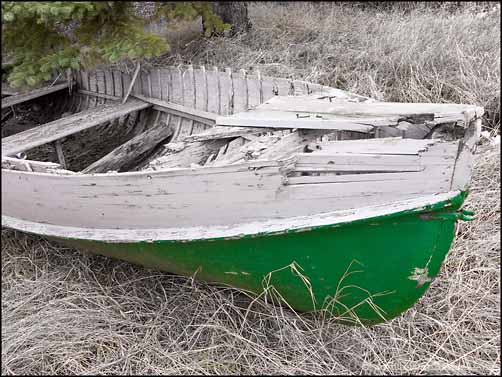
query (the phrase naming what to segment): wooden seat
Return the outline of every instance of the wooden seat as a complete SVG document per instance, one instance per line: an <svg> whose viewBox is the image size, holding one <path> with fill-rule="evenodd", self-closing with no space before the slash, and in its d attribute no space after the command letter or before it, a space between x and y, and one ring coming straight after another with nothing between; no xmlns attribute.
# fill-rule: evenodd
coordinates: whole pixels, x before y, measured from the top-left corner
<svg viewBox="0 0 502 377"><path fill-rule="evenodd" d="M2 139L2 156L10 156L15 154L62 138L125 115L129 113L147 108L153 105L137 99L130 99L124 104L110 104L104 105L83 111L72 115L13 135Z"/></svg>
<svg viewBox="0 0 502 377"><path fill-rule="evenodd" d="M15 94L1 100L1 109L2 109L36 98L58 91L68 88L69 84L66 82L49 87L45 87L33 90L28 92L16 94L10 90L3 86L2 87L2 94Z"/></svg>

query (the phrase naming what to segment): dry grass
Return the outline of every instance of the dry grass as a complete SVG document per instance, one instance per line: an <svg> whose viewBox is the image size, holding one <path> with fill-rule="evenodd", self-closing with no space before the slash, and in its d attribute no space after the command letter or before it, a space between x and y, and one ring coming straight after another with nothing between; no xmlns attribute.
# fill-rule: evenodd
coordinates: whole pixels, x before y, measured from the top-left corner
<svg viewBox="0 0 502 377"><path fill-rule="evenodd" d="M388 323L368 328L345 327L318 317L302 315L249 298L243 292L154 271L106 258L84 255L40 238L2 229L2 374L404 374L500 374L500 151L481 145L467 207L476 211L476 221L464 223L438 277L420 302L403 315ZM295 5L288 14L270 4L257 4L252 6L255 28L253 40L241 36L230 40L196 41L188 48L199 61L242 67L257 67L269 74L279 75L287 73L332 84L344 77L344 87L365 94L370 94L370 76L387 100L415 101L423 95L436 102L452 100L489 106L493 98L498 98L499 67L492 62L500 60L499 41L492 17L483 21L479 34L471 32L476 19L463 12L450 19L425 17L419 12L411 19L362 13L356 23L356 10L336 8L316 20L309 5ZM438 80L451 90L452 97L434 97ZM467 59L460 70L456 50L451 48L456 40ZM449 47L446 56L433 55L433 42ZM437 79L433 80L434 70L429 68L429 58L446 61L436 67ZM415 63L421 70L406 71L406 61ZM430 29L436 34L436 39L426 39ZM294 54L306 50L305 58ZM416 33L426 34L424 42ZM478 59L485 59L483 64L475 64ZM444 44L449 35L452 43ZM302 48L290 46L293 41Z"/></svg>
<svg viewBox="0 0 502 377"><path fill-rule="evenodd" d="M347 90L386 101L407 102L447 102L476 104L485 107L488 113L485 126L498 129L500 116L500 6L494 2L491 12L482 12L474 5L464 5L458 13L452 13L442 8L432 9L423 4L407 12L398 9L392 12L362 11L347 3L341 5L305 3L298 2L285 7L272 3L258 3L250 7L249 11L254 27L250 33L232 38L196 39L186 44L185 48L174 48L170 54L159 59L162 63L179 64L215 65L219 67L244 68L251 72L256 69L267 75L303 79Z"/></svg>

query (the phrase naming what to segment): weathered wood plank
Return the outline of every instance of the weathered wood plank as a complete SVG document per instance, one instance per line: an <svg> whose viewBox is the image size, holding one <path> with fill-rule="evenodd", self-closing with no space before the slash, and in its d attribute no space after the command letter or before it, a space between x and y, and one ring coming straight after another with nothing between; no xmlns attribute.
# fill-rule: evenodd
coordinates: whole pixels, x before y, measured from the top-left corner
<svg viewBox="0 0 502 377"><path fill-rule="evenodd" d="M88 83L89 90L94 92L98 92L97 87L96 72L94 71L88 71L88 79L89 85ZM92 108L97 106L98 102L98 97L94 96L90 97L89 98L89 108Z"/></svg>
<svg viewBox="0 0 502 377"><path fill-rule="evenodd" d="M231 87L232 85L231 78L228 71L220 71L218 74L219 78L218 82L219 86L220 112L218 113L222 114L227 115L231 114L230 110L229 105L231 101Z"/></svg>
<svg viewBox="0 0 502 377"><path fill-rule="evenodd" d="M173 130L160 122L157 125L134 137L125 143L115 149L97 161L82 170L82 173L102 173L113 170L114 171L121 171L123 167L128 166L150 151L163 142L173 134Z"/></svg>
<svg viewBox="0 0 502 377"><path fill-rule="evenodd" d="M62 146L61 141L62 140L56 140L54 143L54 145L58 158L60 164L63 169L67 169L67 167L66 163Z"/></svg>
<svg viewBox="0 0 502 377"><path fill-rule="evenodd" d="M214 67L206 72L207 77L208 97L208 107L207 111L217 114L221 114L221 93L220 76L217 67Z"/></svg>
<svg viewBox="0 0 502 377"><path fill-rule="evenodd" d="M422 162L421 157L416 155L393 155L371 154L343 154L323 155L315 153L299 153L297 156L297 161L294 171L362 171L360 172L368 171L420 171L424 169Z"/></svg>
<svg viewBox="0 0 502 377"><path fill-rule="evenodd" d="M134 95L132 96L150 104L154 105L154 109L167 112L177 116L183 117L194 120L198 122L212 126L214 125L217 116L216 114L195 109L190 107L151 98L146 97L141 95Z"/></svg>
<svg viewBox="0 0 502 377"><path fill-rule="evenodd" d="M21 159L2 156L1 165L2 169L6 169L26 171L41 172L43 173L58 169L62 169L62 167L59 163L47 162L43 162L31 160Z"/></svg>
<svg viewBox="0 0 502 377"><path fill-rule="evenodd" d="M465 121L468 125L465 136L459 143L459 150L457 158L455 162L455 168L452 179L450 188L453 190L467 190L470 184L472 172L474 165L474 155L477 141L478 141L481 133L482 119L480 118L469 119L467 114Z"/></svg>
<svg viewBox="0 0 502 377"><path fill-rule="evenodd" d="M234 94L235 94L234 87L234 83L233 74L231 69L227 67L226 69L225 67L225 74L227 75L229 84L228 91L228 105L227 110L228 114L234 114L235 99Z"/></svg>
<svg viewBox="0 0 502 377"><path fill-rule="evenodd" d="M247 79L247 75L245 70L241 69L239 72L233 75L233 99L234 97L233 106L233 112L236 113L243 111L246 111L249 107L249 95Z"/></svg>
<svg viewBox="0 0 502 377"><path fill-rule="evenodd" d="M383 118L379 119L356 119L346 118L320 119L313 117L305 119L306 118L297 117L295 113L281 113L273 111L267 112L255 112L255 108L249 111L225 117L220 116L216 118L216 125L223 126L281 128L325 129L354 131L368 133L372 131L376 126L383 125L392 125L395 123L387 119Z"/></svg>
<svg viewBox="0 0 502 377"><path fill-rule="evenodd" d="M33 99L55 92L65 89L69 87L69 83L62 83L50 87L46 87L38 89L33 90L27 93L18 94L1 99L1 109L3 109Z"/></svg>
<svg viewBox="0 0 502 377"><path fill-rule="evenodd" d="M165 101L169 101L169 83L170 79L169 72L166 68L159 68L158 71L159 78L160 94L160 99Z"/></svg>
<svg viewBox="0 0 502 377"><path fill-rule="evenodd" d="M419 179L424 178L422 172L408 172L400 173L402 172L380 173L361 173L357 172L356 174L344 174L340 175L334 174L328 174L308 176L296 176L287 178L287 184L291 185L304 184L336 183L348 182L389 181L402 181L408 179ZM416 178L413 176L418 174L421 175Z"/></svg>
<svg viewBox="0 0 502 377"><path fill-rule="evenodd" d="M205 131L185 137L183 140L188 142L193 141L200 141L220 139L225 139L232 138L255 133L259 133L272 132L274 129L243 127L223 127L215 126Z"/></svg>
<svg viewBox="0 0 502 377"><path fill-rule="evenodd" d="M391 198L382 198L381 202L375 205L368 205L352 209L342 209L316 215L299 216L276 219L269 219L246 222L237 221L230 224L208 226L204 225L186 227L180 226L144 229L118 229L71 227L32 222L18 219L8 216L2 216L2 225L23 231L32 232L43 235L64 238L70 238L96 240L108 242L136 242L158 240L169 240L188 241L219 238L238 237L263 233L271 233L305 229L309 229L313 227L343 223L348 223L363 219L380 217L398 212L410 211L450 199L459 194L458 190L446 193L423 195L409 199L407 195ZM363 199L361 204L368 201Z"/></svg>
<svg viewBox="0 0 502 377"><path fill-rule="evenodd" d="M153 68L150 72L148 76L150 79L151 95L149 96L155 98L159 99L162 99L162 86L160 72L161 71L157 68Z"/></svg>
<svg viewBox="0 0 502 377"><path fill-rule="evenodd" d="M449 161L448 163L438 164L426 159L422 159L422 170L418 171L414 171L402 172L398 171L381 173L372 172L350 171L346 171L341 174L338 172L331 172L317 173L314 175L307 175L299 176L300 172L293 172L293 176L287 177L287 184L305 184L359 182L395 181L396 187L399 187L403 181L411 181L418 182L417 185L421 186L420 180L434 182L444 187L450 182L453 172L454 161ZM334 195L339 194L335 191Z"/></svg>
<svg viewBox="0 0 502 377"><path fill-rule="evenodd" d="M193 164L197 164L201 165L205 163L208 157L212 154L217 153L220 148L228 142L225 140L211 140L211 141L188 143L190 144L180 143L175 143L176 152L174 153L165 155L150 162L149 166L159 169L162 169L178 167L188 167ZM166 144L167 151L171 148L171 144ZM181 147L181 151L177 149ZM179 144L183 144L180 147Z"/></svg>
<svg viewBox="0 0 502 377"><path fill-rule="evenodd" d="M352 102L344 100L338 100L334 99L330 102L328 98L320 99L315 96L291 96L287 97L279 96L270 99L258 108L264 111L278 111L282 112L332 114L343 116L377 117L381 116L388 117L397 117L400 121L421 120L433 120L437 118L444 122L453 119L464 122L464 111L474 111L480 117L483 112L483 108L474 105L454 104L416 103L374 102L369 103L365 102Z"/></svg>
<svg viewBox="0 0 502 377"><path fill-rule="evenodd" d="M196 91L193 73L193 67L190 65L187 70L184 71L182 75L182 86L183 90L182 103L185 107L195 109L196 94L195 91ZM191 117L181 117L181 123L179 129L177 133L177 140L182 140L186 136L190 135L192 132L194 121Z"/></svg>
<svg viewBox="0 0 502 377"><path fill-rule="evenodd" d="M151 106L151 104L138 100L131 100L126 103L121 105L117 105L111 104L107 105L103 105L98 108L91 109L27 130L2 139L2 155L12 155L59 139L103 123L131 112L141 110Z"/></svg>
<svg viewBox="0 0 502 377"><path fill-rule="evenodd" d="M321 207L317 204L324 201L326 208L355 208L372 203L393 202L392 195L395 199L403 195L411 197L449 191L449 179L437 180L427 180L421 175L415 179L397 181L372 181L350 182L286 185L278 194L277 201L288 199L292 201L301 200L310 200L317 208ZM332 202L337 200L346 202L337 205Z"/></svg>
<svg viewBox="0 0 502 377"><path fill-rule="evenodd" d="M313 135L301 135L297 130L296 132L292 132L281 137L279 141L268 148L260 155L259 159L283 159L288 157L295 153L303 152L305 145L311 141L316 137Z"/></svg>
<svg viewBox="0 0 502 377"><path fill-rule="evenodd" d="M260 99L261 101L261 92L260 94L261 84L259 78L256 74L253 75L249 74L248 76L247 74L248 96L248 108L253 108L261 104Z"/></svg>
<svg viewBox="0 0 502 377"><path fill-rule="evenodd" d="M357 140L329 141L312 143L309 148L317 154L355 153L358 154L399 154L397 155L408 154L415 155L422 151L426 151L429 146L440 142L437 140L428 139L424 140L412 139L404 139L397 137L393 138L384 138Z"/></svg>
<svg viewBox="0 0 502 377"><path fill-rule="evenodd" d="M126 173L102 175L77 174L62 178L55 175L44 175L6 170L2 170L2 215L52 224L99 228L139 228L206 225L213 223L225 224L238 216L243 219L255 217L257 203L271 201L282 182L277 168L266 168L257 170L247 169L239 173L217 174L188 176L184 175L171 176L160 171L141 172L132 176ZM269 211L262 207L262 216ZM33 211L34 206L40 210Z"/></svg>
<svg viewBox="0 0 502 377"><path fill-rule="evenodd" d="M91 96L107 99L115 101L121 101L123 97L111 95L103 93L99 93L97 92L80 89L78 91L79 93Z"/></svg>
<svg viewBox="0 0 502 377"><path fill-rule="evenodd" d="M123 96L123 89L122 74L121 72L117 70L113 70L112 72L114 87L113 92L112 94L117 97L121 99Z"/></svg>
<svg viewBox="0 0 502 377"><path fill-rule="evenodd" d="M411 181L398 188L393 180L377 187L374 182L365 182L282 186L282 177L278 172L270 169L248 169L244 172L238 173L187 176L183 171L175 183L171 172L155 171L101 175L75 175L64 178L52 175L9 171L2 171L2 195L3 215L36 222L96 229L158 229L216 225L229 225L257 221L268 221L295 216L306 216L369 205L392 203L402 199L409 199L441 191L442 183L423 180ZM34 205L40 211L32 211ZM68 212L76 215L68 216Z"/></svg>
<svg viewBox="0 0 502 377"><path fill-rule="evenodd" d="M216 124L223 126L242 126L290 128L329 129L360 132L372 132L374 128L381 127L383 134L375 136L402 136L405 130L395 128L405 122L412 124L417 129L413 131L411 125L406 133L415 138L426 136L428 127L421 129L424 121L429 121L439 123L454 120L464 122L464 111L472 111L479 115L483 113L483 109L475 106L450 104L417 104L395 103L359 102L355 103L344 100L333 101L321 100L311 97L276 97L253 109L231 116L219 117ZM395 129L394 134L384 127L390 127Z"/></svg>
<svg viewBox="0 0 502 377"><path fill-rule="evenodd" d="M96 83L97 93L106 95L106 83L105 72L102 70L98 70L95 72L96 76ZM102 97L97 97L97 105L99 105L107 103L106 99Z"/></svg>
<svg viewBox="0 0 502 377"><path fill-rule="evenodd" d="M140 70L141 67L139 62L138 62L134 73L132 78L126 91L124 97L122 101L122 104L126 103L127 100L136 83Z"/></svg>

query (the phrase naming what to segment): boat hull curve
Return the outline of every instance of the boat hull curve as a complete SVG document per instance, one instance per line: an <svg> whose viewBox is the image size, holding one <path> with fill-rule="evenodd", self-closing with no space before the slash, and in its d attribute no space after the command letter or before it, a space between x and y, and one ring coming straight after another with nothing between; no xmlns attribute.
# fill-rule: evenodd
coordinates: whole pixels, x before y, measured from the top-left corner
<svg viewBox="0 0 502 377"><path fill-rule="evenodd" d="M260 294L267 290L269 298L273 291L277 293L294 309L300 311L322 310L342 322L370 325L394 318L413 306L428 288L433 278L437 275L454 239L455 224L466 193L462 193L448 201L396 214L359 220L352 222L270 234L259 234L237 237L187 241L162 240L135 242L108 242L91 240L50 237L67 245L105 256L116 258L155 269L197 278L206 281L226 284Z"/></svg>

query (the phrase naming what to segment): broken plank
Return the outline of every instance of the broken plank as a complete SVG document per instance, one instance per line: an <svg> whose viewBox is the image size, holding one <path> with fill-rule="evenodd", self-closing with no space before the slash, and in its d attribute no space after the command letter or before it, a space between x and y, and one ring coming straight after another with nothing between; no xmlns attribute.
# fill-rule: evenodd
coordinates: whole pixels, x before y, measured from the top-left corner
<svg viewBox="0 0 502 377"><path fill-rule="evenodd" d="M342 153L365 154L381 154L416 155L423 151L427 150L430 146L439 143L441 141L429 139L424 140L416 139L403 139L397 138L388 138L357 140L331 141L312 143L309 147L316 154L333 154Z"/></svg>
<svg viewBox="0 0 502 377"><path fill-rule="evenodd" d="M270 111L290 112L295 113L302 112L326 114L375 117L382 116L398 117L400 121L411 121L421 123L426 120L433 120L436 118L442 118L441 122L458 120L463 122L464 118L464 112L471 111L475 113L480 117L483 113L483 108L478 106L461 104L412 103L384 102L348 102L344 100L334 100L331 102L327 99L320 99L315 96L277 96L270 99L265 103L257 108L257 110Z"/></svg>
<svg viewBox="0 0 502 377"><path fill-rule="evenodd" d="M148 167L156 170L177 167L188 167L192 164L197 164L202 165L211 154L217 153L220 148L228 142L225 140L209 140L211 141L197 142L187 144L183 143L174 143L166 144L166 149L169 150L172 144L175 152L160 157L150 162Z"/></svg>
<svg viewBox="0 0 502 377"><path fill-rule="evenodd" d="M264 151L260 156L261 159L282 159L288 157L294 153L303 152L305 145L312 141L316 137L315 135L301 134L297 131L295 131L281 137L279 141L266 149Z"/></svg>
<svg viewBox="0 0 502 377"><path fill-rule="evenodd" d="M31 160L22 159L6 157L2 157L1 165L2 169L18 170L25 171L41 172L43 173L47 172L51 170L62 169L62 167L60 164L51 162L43 162Z"/></svg>
<svg viewBox="0 0 502 377"><path fill-rule="evenodd" d="M291 185L298 184L338 183L345 182L367 182L390 181L420 180L420 179L445 183L450 181L453 173L453 162L448 165L442 165L426 164L423 170L419 171L398 172L400 171L382 173L353 171L340 174L334 172L316 173L316 175L298 175L287 177L287 184ZM293 172L293 174L302 174L298 172ZM396 182L397 186L401 182Z"/></svg>
<svg viewBox="0 0 502 377"><path fill-rule="evenodd" d="M216 117L216 125L223 126L239 126L256 127L279 128L321 129L353 131L368 133L378 126L397 126L397 118L382 117L378 118L375 117L371 118L360 117L336 116L330 114L319 116L312 114L303 114L291 112L273 111L263 111L256 108L230 116L220 116Z"/></svg>
<svg viewBox="0 0 502 377"><path fill-rule="evenodd" d="M289 185L285 185L283 190L278 193L277 200L279 202L285 199L292 200L310 200L313 206L322 202L331 209L333 204L329 202L338 200L343 208L356 208L360 206L363 198L365 197L369 199L374 203L383 203L385 197L393 196L397 197L401 195L410 195L410 197L449 191L448 183L448 179L440 180L427 180L420 175L415 179L410 179L399 181L377 181L328 183Z"/></svg>
<svg viewBox="0 0 502 377"><path fill-rule="evenodd" d="M129 100L127 103L119 105L113 104L104 105L81 112L13 135L2 139L2 156L8 156L48 143L106 122L132 112L144 109L151 106L151 104L137 100Z"/></svg>
<svg viewBox="0 0 502 377"><path fill-rule="evenodd" d="M354 172L354 174L343 174L339 175L335 174L328 174L309 176L303 176L287 177L287 185L306 184L332 183L351 182L383 181L399 181L412 178L414 176L410 174L422 174L422 172L401 172L379 173L362 173Z"/></svg>
<svg viewBox="0 0 502 377"><path fill-rule="evenodd" d="M85 173L103 173L111 170L118 171L134 162L146 153L152 150L166 139L173 134L172 128L168 127L160 121L155 127L149 129L133 138L115 149L97 161L87 167L80 172Z"/></svg>
<svg viewBox="0 0 502 377"><path fill-rule="evenodd" d="M26 93L19 94L11 96L6 98L2 98L1 103L1 109L2 109L36 98L55 92L65 89L69 87L69 83L65 82L65 83L58 84L51 87L45 87L38 89L33 90Z"/></svg>
<svg viewBox="0 0 502 377"><path fill-rule="evenodd" d="M203 132L195 134L185 137L183 141L199 141L221 139L225 139L232 138L255 133L263 133L275 131L271 128L270 129L264 128L242 127L224 127L216 126Z"/></svg>
<svg viewBox="0 0 502 377"><path fill-rule="evenodd" d="M58 158L60 164L63 169L67 169L67 166L65 160L63 151L62 146L61 140L56 140L54 143L54 145Z"/></svg>

